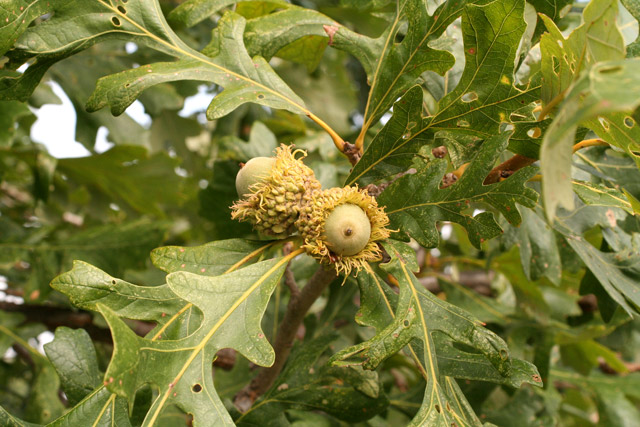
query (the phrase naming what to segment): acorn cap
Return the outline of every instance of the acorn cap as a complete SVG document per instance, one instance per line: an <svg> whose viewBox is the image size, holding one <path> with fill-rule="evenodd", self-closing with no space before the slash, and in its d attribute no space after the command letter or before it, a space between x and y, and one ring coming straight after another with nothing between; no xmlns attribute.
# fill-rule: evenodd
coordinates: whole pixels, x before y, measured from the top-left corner
<svg viewBox="0 0 640 427"><path fill-rule="evenodd" d="M249 186L249 193L245 195L232 206L232 219L251 222L257 231L267 236L279 238L288 236L295 230L294 225L303 204L307 203L310 197L310 193L320 189L320 184L315 177L313 171L295 156L302 152L302 158L307 154L302 150L292 151L291 147L283 145L276 149L275 161L268 175L264 176Z"/></svg>
<svg viewBox="0 0 640 427"><path fill-rule="evenodd" d="M345 187L313 192L309 203L304 205L295 225L304 240L303 246L308 254L317 259L320 263L334 266L337 273L344 272L347 276L354 268L358 270L364 267L367 262L381 260L381 251L377 242L389 237L390 231L384 227L390 222L383 209L379 207L375 198L368 195L367 190L361 190L356 187ZM340 211L349 212L343 208L337 209L346 205L353 205L361 209L369 223L369 238L362 249L353 254L348 250L337 248L335 240L332 245L333 236L332 223L329 228L329 237L327 231L327 220L340 216ZM351 211L351 220L357 220L357 214L353 215L354 211ZM340 230L347 231L347 227L339 227ZM362 230L367 230L366 224L363 224ZM337 215L332 217L335 210Z"/></svg>

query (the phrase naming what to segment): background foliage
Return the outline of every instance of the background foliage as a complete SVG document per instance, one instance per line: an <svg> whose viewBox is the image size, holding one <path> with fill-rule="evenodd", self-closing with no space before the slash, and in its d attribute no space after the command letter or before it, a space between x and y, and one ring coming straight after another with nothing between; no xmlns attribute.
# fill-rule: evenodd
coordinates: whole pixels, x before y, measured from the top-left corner
<svg viewBox="0 0 640 427"><path fill-rule="evenodd" d="M0 425L54 425L365 425L640 426L640 287L640 170L640 70L639 1L598 0L574 4L564 0L328 1L124 0L0 0L0 269L5 293L0 305ZM296 250L299 241L260 241L247 225L231 221L229 207L236 198L234 180L240 164L255 156L269 156L280 142L307 150L307 162L325 188L349 184L369 188L389 215L394 235L383 245L389 257L344 280L316 274L316 263ZM77 116L75 137L91 154L81 158L55 158L30 137L39 107L62 102L50 87L55 82L69 97ZM282 353L275 340L296 315L303 324L288 325L297 339L282 371L252 405L240 398ZM199 92L213 98L209 106L185 115L185 101ZM123 112L139 101L151 120L142 124ZM106 151L95 141L106 130L111 145ZM45 330L55 331L55 339L41 347Z"/></svg>

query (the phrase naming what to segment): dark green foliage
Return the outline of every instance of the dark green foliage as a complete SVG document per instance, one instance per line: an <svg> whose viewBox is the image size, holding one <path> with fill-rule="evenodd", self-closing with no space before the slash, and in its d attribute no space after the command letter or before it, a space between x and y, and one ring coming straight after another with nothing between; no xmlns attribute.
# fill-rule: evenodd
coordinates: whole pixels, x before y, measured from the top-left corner
<svg viewBox="0 0 640 427"><path fill-rule="evenodd" d="M640 71L637 0L548 1L492 0L259 1L205 0L3 0L0 10L0 352L0 426L175 426L180 425L317 426L633 426L640 420L640 287ZM270 241L230 218L239 166L253 157L272 156L279 144L295 144L325 189L346 184L368 189L389 216L392 238L381 243L384 257L346 278L323 273L301 248L299 235ZM66 93L76 114L75 138L89 153L83 158L56 158L31 138L34 125L49 104L61 104L55 83ZM300 324L287 324L321 276L326 283L300 314ZM284 353L284 367L257 394L255 384ZM141 123L126 111L135 101L149 115L150 123ZM105 151L95 140L106 131L112 146ZM57 131L45 136L47 145L59 144ZM195 94L209 101L190 111ZM41 346L47 330L54 333L53 341ZM291 331L292 342L277 341Z"/></svg>

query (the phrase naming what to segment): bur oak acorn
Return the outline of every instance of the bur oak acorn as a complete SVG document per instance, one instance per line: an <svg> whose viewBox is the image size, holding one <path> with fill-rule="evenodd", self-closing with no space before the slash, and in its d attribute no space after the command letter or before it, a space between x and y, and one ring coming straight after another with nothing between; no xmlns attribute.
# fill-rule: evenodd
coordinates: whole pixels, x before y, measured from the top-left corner
<svg viewBox="0 0 640 427"><path fill-rule="evenodd" d="M363 209L353 204L344 204L337 207L330 213L325 222L325 231L327 243L331 251L339 255L351 256L360 252L368 243L371 233L371 224L367 215Z"/></svg>
<svg viewBox="0 0 640 427"><path fill-rule="evenodd" d="M275 164L277 158L273 157L256 157L251 159L241 168L236 177L236 189L239 196L242 197L247 194L250 194L250 187L258 182L262 182L269 177L271 170Z"/></svg>
<svg viewBox="0 0 640 427"><path fill-rule="evenodd" d="M260 157L252 159L245 164L236 177L236 186L240 198L232 207L232 218L252 223L254 229L264 236L280 238L286 237L295 232L294 224L298 218L299 212L302 206L307 203L311 193L320 189L320 184L315 177L313 171L300 160L306 154L301 150L293 150L291 146L284 145L276 149L276 158Z"/></svg>

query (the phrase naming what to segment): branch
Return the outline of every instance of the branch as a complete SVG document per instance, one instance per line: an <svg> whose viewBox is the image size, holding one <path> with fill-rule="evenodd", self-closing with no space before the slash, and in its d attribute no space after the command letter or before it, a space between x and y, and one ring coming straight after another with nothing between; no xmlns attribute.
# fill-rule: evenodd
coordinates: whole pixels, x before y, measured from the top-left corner
<svg viewBox="0 0 640 427"><path fill-rule="evenodd" d="M538 160L517 154L500 164L490 171L482 184L486 185L498 182L502 179L507 178L518 170L530 165Z"/></svg>
<svg viewBox="0 0 640 427"><path fill-rule="evenodd" d="M334 270L325 269L322 265L296 297L292 295L289 301L285 315L280 324L274 345L276 355L274 364L270 367L262 369L249 385L236 394L233 402L242 412L246 412L255 400L270 388L282 370L291 350L298 330L308 310L326 288L337 276Z"/></svg>

